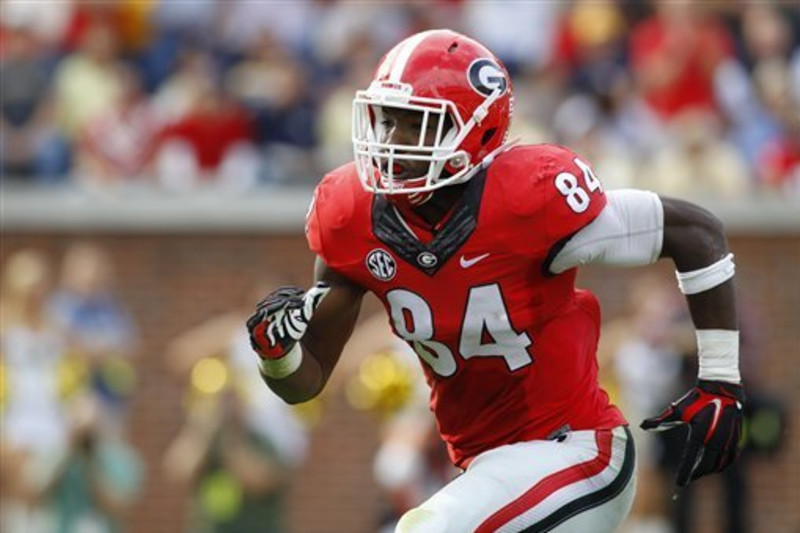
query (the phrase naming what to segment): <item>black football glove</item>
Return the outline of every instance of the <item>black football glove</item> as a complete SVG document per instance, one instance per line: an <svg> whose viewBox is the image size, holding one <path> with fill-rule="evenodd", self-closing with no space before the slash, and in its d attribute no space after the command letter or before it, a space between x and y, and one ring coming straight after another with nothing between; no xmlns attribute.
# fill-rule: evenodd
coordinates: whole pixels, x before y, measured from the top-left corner
<svg viewBox="0 0 800 533"><path fill-rule="evenodd" d="M679 463L676 482L679 487L683 487L702 476L723 470L735 460L739 452L739 442L742 430L743 408L745 396L741 385L718 381L699 380L694 388L678 400L672 403L659 415L645 420L640 424L641 429L658 431L670 429L683 424L689 424L689 434L686 447Z"/></svg>
<svg viewBox="0 0 800 533"><path fill-rule="evenodd" d="M327 284L319 283L307 292L297 287L282 287L270 293L256 305L256 312L246 321L250 337L251 346L262 359L278 359L286 355L303 336L316 309L330 288Z"/></svg>

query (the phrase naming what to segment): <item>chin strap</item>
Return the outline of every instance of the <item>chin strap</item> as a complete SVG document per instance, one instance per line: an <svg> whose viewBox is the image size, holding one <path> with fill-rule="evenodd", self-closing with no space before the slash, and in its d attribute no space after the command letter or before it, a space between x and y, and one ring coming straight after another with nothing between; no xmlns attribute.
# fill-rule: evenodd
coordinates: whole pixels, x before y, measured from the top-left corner
<svg viewBox="0 0 800 533"><path fill-rule="evenodd" d="M476 165L462 176L448 183L448 185L453 185L463 183L469 180L476 174L489 166L497 156L516 146L521 140L520 138L516 138L508 142L502 144L485 156L480 163Z"/></svg>
<svg viewBox="0 0 800 533"><path fill-rule="evenodd" d="M434 191L427 191L425 192L420 192L412 193L407 196L408 203L412 206L416 207L424 204L430 200L433 196Z"/></svg>
<svg viewBox="0 0 800 533"><path fill-rule="evenodd" d="M521 142L521 138L517 137L508 142L504 143L499 146L494 150L488 154L484 158L478 166L481 169L485 168L500 154L512 148Z"/></svg>

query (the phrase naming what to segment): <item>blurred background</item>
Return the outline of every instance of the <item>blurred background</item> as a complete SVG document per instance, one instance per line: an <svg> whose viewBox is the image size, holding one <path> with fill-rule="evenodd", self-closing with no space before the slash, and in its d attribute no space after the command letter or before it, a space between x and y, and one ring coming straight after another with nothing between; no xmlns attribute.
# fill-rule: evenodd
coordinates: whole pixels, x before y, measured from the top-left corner
<svg viewBox="0 0 800 533"><path fill-rule="evenodd" d="M800 364L800 10L796 2L723 0L715 2L604 0L489 2L454 0L376 2L329 0L124 0L99 2L0 0L0 258L2 446L0 450L0 529L9 533L346 532L390 531L394 520L453 476L434 431L416 361L391 336L375 299L367 299L359 329L322 397L293 409L282 404L260 383L242 324L260 295L282 284L309 285L313 260L303 237L303 219L314 185L326 171L350 160L350 104L356 89L365 87L379 58L397 41L422 29L448 27L474 36L496 52L512 72L516 98L511 136L530 142L563 142L591 161L607 188L638 187L693 200L717 213L726 224L737 263L744 377L750 398L742 460L724 475L702 480L676 499L671 498L677 436L636 436L639 449L639 490L626 533L800 532ZM669 264L644 270L586 269L579 282L599 294L605 309L600 357L603 382L634 425L691 385L695 373L693 332Z"/></svg>

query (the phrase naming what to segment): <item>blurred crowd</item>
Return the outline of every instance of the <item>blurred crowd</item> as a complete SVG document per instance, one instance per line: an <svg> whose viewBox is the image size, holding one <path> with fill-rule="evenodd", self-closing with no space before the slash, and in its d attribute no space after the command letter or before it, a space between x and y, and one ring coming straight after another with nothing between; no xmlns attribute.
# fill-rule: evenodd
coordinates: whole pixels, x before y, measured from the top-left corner
<svg viewBox="0 0 800 533"><path fill-rule="evenodd" d="M255 300L282 281L268 276L243 292L240 303L179 332L169 340L158 359L181 392L181 419L155 457L145 455L134 439L133 402L142 395L139 382L152 376L139 353L141 331L119 290L124 281L108 248L88 239L67 242L57 255L34 247L17 249L4 258L0 271L0 421L0 530L10 533L120 533L133 527L148 485L167 483L180 491L187 504L179 517L180 531L212 533L291 532L287 506L296 472L307 460L314 428L325 412L325 397L292 407L268 391L256 369L245 322ZM393 335L383 313L377 313L360 324L355 341L348 345L342 371L331 380L328 395L344 395L353 409L372 412L381 444L374 457L373 474L381 495L379 508L371 510L377 529L391 531L397 519L456 475L428 409L427 388L413 352Z"/></svg>
<svg viewBox="0 0 800 533"><path fill-rule="evenodd" d="M128 441L127 428L129 401L136 385L137 331L124 303L115 295L113 265L104 249L86 241L69 244L58 266L50 256L36 249L22 249L9 256L3 265L0 334L0 415L2 419L2 437L0 441L0 530L11 532L80 533L116 531L129 517L129 511L142 491L145 466L141 456Z"/></svg>
<svg viewBox="0 0 800 533"><path fill-rule="evenodd" d="M183 391L183 421L160 454L161 465L144 455L133 442L131 409L144 363L138 354L140 333L126 302L119 296L115 263L106 248L89 240L68 242L58 258L37 248L22 248L8 255L2 264L0 346L0 530L10 533L121 533L137 523L135 511L144 494L147 479L173 483L188 499L183 531L214 533L287 532L286 504L292 471L306 459L311 404L302 415L268 392L256 370L245 324L254 298L263 293L263 285L242 299L242 306L216 316L177 335L165 348L165 367Z"/></svg>
<svg viewBox="0 0 800 533"><path fill-rule="evenodd" d="M350 159L350 103L355 90L367 85L378 58L401 38L426 28L449 27L477 38L496 52L512 71L517 99L512 134L531 142L559 142L570 146L593 162L609 187L641 187L681 196L747 197L754 193L800 196L800 10L794 2L728 0L720 2L597 0L497 3L458 0L351 2L334 0L248 1L119 0L115 2L28 2L4 0L0 38L0 76L2 80L1 164L4 181L107 187L146 186L180 192L211 186L242 192L267 185L311 185L328 169Z"/></svg>

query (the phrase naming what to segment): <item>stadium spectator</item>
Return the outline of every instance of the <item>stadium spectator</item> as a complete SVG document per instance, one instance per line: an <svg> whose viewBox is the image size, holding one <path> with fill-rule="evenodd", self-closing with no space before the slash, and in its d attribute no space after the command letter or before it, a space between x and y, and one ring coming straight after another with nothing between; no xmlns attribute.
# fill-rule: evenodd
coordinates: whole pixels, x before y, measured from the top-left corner
<svg viewBox="0 0 800 533"><path fill-rule="evenodd" d="M66 447L38 457L31 466L29 475L36 497L47 511L47 525L37 531L44 533L73 533L82 532L105 533L118 533L125 523L130 523L129 512L141 493L145 473L143 461L138 452L119 434L108 431L108 424L102 419L106 414L92 393L88 392L81 395L71 401L68 407L69 421L69 439Z"/></svg>
<svg viewBox="0 0 800 533"><path fill-rule="evenodd" d="M797 40L796 30L799 26L793 26L791 13L780 6L769 4L757 4L746 7L742 17L745 61L749 65L754 86L756 99L763 107L770 121L770 136L765 136L764 142L756 145L757 152L754 169L761 184L768 188L800 195L800 107L800 93L793 85L792 74L793 62L800 62L800 54L793 54L793 48ZM796 13L794 22L800 22Z"/></svg>
<svg viewBox="0 0 800 533"><path fill-rule="evenodd" d="M352 64L361 61L358 57L367 54L376 54L388 45L410 33L408 7L395 3L386 4L339 2L322 2L315 5L312 25L313 31L309 32L307 57L315 71L315 83L325 87L346 75ZM427 3L423 9L428 10L434 8L435 3ZM380 25L374 22L380 18Z"/></svg>
<svg viewBox="0 0 800 533"><path fill-rule="evenodd" d="M156 35L157 27L152 24L152 19L160 1L156 0L121 0L116 3L115 22L121 46L127 58L139 61L151 46Z"/></svg>
<svg viewBox="0 0 800 533"><path fill-rule="evenodd" d="M167 477L188 487L191 494L191 509L187 531L207 531L217 533L248 533L254 531L282 532L287 530L286 499L288 492L291 468L283 460L272 442L247 422L243 399L234 390L227 390L209 404L195 404L190 407L184 424L168 449L164 461Z"/></svg>
<svg viewBox="0 0 800 533"><path fill-rule="evenodd" d="M153 94L152 99L158 115L167 123L179 120L188 114L201 98L204 89L208 84L210 80L218 79L219 75L218 68L212 55L202 48L186 47L180 53L174 69Z"/></svg>
<svg viewBox="0 0 800 533"><path fill-rule="evenodd" d="M562 70L569 76L568 87L572 90L591 94L601 97L610 98L614 89L626 66L626 40L627 24L623 13L619 5L614 1L602 2L587 0L579 0L571 5L561 18L554 40L554 47L549 68Z"/></svg>
<svg viewBox="0 0 800 533"><path fill-rule="evenodd" d="M236 0L221 3L218 24L218 41L226 50L235 54L241 54L252 47L265 32L274 35L282 45L295 53L301 53L306 49L310 31L309 22L315 6L311 0L297 0L290 2L254 2L246 0Z"/></svg>
<svg viewBox="0 0 800 533"><path fill-rule="evenodd" d="M6 444L34 450L44 446L58 446L65 442L65 425L62 409L57 371L65 352L65 340L60 331L47 312L47 302L53 288L52 267L49 258L35 250L21 250L11 255L4 266L2 303L3 309L2 332L3 362L8 382L17 384L8 390L4 400L3 437Z"/></svg>
<svg viewBox="0 0 800 533"><path fill-rule="evenodd" d="M638 185L664 194L682 197L698 196L720 198L745 198L753 188L745 161L737 151L721 134L722 126L718 115L706 111L698 110L690 111L686 110L671 121L668 127L671 142L657 152L647 166L647 172L638 178Z"/></svg>
<svg viewBox="0 0 800 533"><path fill-rule="evenodd" d="M794 101L790 87L789 71L779 61L761 65L755 77L757 90L770 113L777 119L779 134L766 142L757 160L757 175L762 185L779 193L786 193L795 198L800 195L800 121L800 102Z"/></svg>
<svg viewBox="0 0 800 533"><path fill-rule="evenodd" d="M120 61L118 54L117 39L112 26L106 22L93 22L81 35L76 51L66 57L59 65L54 77L54 91L58 123L69 140L74 141L77 135L91 120L112 109L121 91L121 84L118 78L118 68Z"/></svg>
<svg viewBox="0 0 800 533"><path fill-rule="evenodd" d="M241 323L250 305L249 299L242 307L219 314L180 334L171 341L166 352L168 366L187 386L185 422L163 456L165 472L169 478L189 488L192 498L189 531L206 531L222 533L249 533L253 531L286 532L286 502L292 473L304 460L308 444L306 429L297 414L275 397L264 394L263 383L251 370L252 361L248 336Z"/></svg>
<svg viewBox="0 0 800 533"><path fill-rule="evenodd" d="M463 17L461 22L465 31L494 50L513 75L524 69L540 70L550 61L553 50L558 22L563 5L555 2L529 2L501 5L484 2L466 2L463 7ZM459 24L455 24L455 29L459 31ZM448 26L453 26L453 22L448 21Z"/></svg>
<svg viewBox="0 0 800 533"><path fill-rule="evenodd" d="M333 168L345 163L348 158L351 145L351 104L353 95L371 76L375 59L374 42L370 34L364 31L353 39L351 53L347 54L349 60L341 66L343 70L337 83L331 85L321 99L316 125L317 129L316 136L319 142L317 153L318 164Z"/></svg>
<svg viewBox="0 0 800 533"><path fill-rule="evenodd" d="M157 92L164 82L180 69L181 59L187 49L210 49L214 47L215 29L222 3L212 0L201 2L184 2L172 0L162 0L155 5L151 14L150 21L153 31L152 41L147 49L140 55L140 64L143 71L143 77L149 92Z"/></svg>
<svg viewBox="0 0 800 533"><path fill-rule="evenodd" d="M114 36L114 53L122 50L116 23L116 14L119 3L97 2L71 2L73 6L69 13L70 14L61 45L63 50L69 52L77 50L84 46L84 42L89 34L95 32L97 27L107 28Z"/></svg>
<svg viewBox="0 0 800 533"><path fill-rule="evenodd" d="M266 182L291 182L308 176L314 172L313 159L309 157L309 151L316 145L315 132L316 109L310 91L309 77L297 59L270 32L264 32L252 42L243 59L227 71L224 81L226 92L244 105L253 118L254 126L254 140L263 152L263 167Z"/></svg>
<svg viewBox="0 0 800 533"><path fill-rule="evenodd" d="M119 66L120 91L112 107L108 110L89 120L79 133L76 143L76 179L92 187L116 187L149 181L152 171L151 164L155 141L162 127L162 118L156 114L154 106L143 91L142 82L139 71L129 66Z"/></svg>
<svg viewBox="0 0 800 533"><path fill-rule="evenodd" d="M31 29L24 26L6 28L0 67L0 168L3 178L23 178L30 181L60 179L66 174L69 164L69 145L54 124L50 87L50 75L47 58L43 51L44 45Z"/></svg>
<svg viewBox="0 0 800 533"><path fill-rule="evenodd" d="M240 104L232 99L212 80L199 80L198 96L184 115L166 126L159 135L157 143L155 161L157 177L161 185L170 190L187 191L209 186L222 189L241 190L252 188L258 181L258 156L253 144L252 120Z"/></svg>
<svg viewBox="0 0 800 533"><path fill-rule="evenodd" d="M76 352L76 338L84 335L82 347L89 343L102 345L115 328L108 320L96 322L97 314L68 305L75 302L62 293L58 300L63 314L52 312L53 291L51 266L48 258L35 250L22 250L12 255L5 266L2 292L3 410L3 460L14 460L14 466L2 465L9 493L3 492L2 521L4 530L52 533L70 533L94 527L91 531L117 531L113 525L138 491L141 474L141 460L122 440L118 425L106 419L92 389L91 367ZM75 260L70 265L72 275L98 279L98 263Z"/></svg>
<svg viewBox="0 0 800 533"><path fill-rule="evenodd" d="M64 2L71 5L68 20L61 43L62 48L66 51L71 51L79 47L86 34L92 31L95 26L99 25L111 28L116 37L119 52L125 59L134 59L150 45L155 28L151 23L152 14L159 0L120 0L115 2Z"/></svg>
<svg viewBox="0 0 800 533"><path fill-rule="evenodd" d="M685 0L654 2L655 14L639 23L633 28L629 50L632 72L644 100L667 123L684 111L696 110L718 113L718 108L714 93L714 77L718 66L734 52L732 38L727 29L707 6Z"/></svg>
<svg viewBox="0 0 800 533"><path fill-rule="evenodd" d="M30 467L41 459L66 448L68 437L67 421L63 403L66 381L62 372L65 353L65 341L46 313L46 303L52 288L52 265L49 257L35 249L23 249L10 254L3 266L1 306L3 315L0 324L0 339L2 343L1 382L2 429L0 447L2 451L3 488L0 510L0 525L4 531L45 531L46 512L39 504L36 492L29 482Z"/></svg>
<svg viewBox="0 0 800 533"><path fill-rule="evenodd" d="M734 26L741 37L741 56L727 60L720 69L717 84L717 93L729 124L724 135L731 140L747 161L753 185L768 189L790 188L791 178L794 129L791 118L800 107L792 94L790 81L792 54L796 39L790 12L777 5L765 3L744 5L740 18L734 19Z"/></svg>
<svg viewBox="0 0 800 533"><path fill-rule="evenodd" d="M103 408L112 413L107 419L123 430L128 401L134 390L136 375L132 361L137 354L138 342L137 330L127 306L116 292L116 276L115 267L107 250L95 243L87 241L78 241L70 244L66 249L62 260L59 284L48 303L48 312L53 322L57 324L67 339L71 363L82 369L81 373L85 376L85 386L91 390L103 404Z"/></svg>

